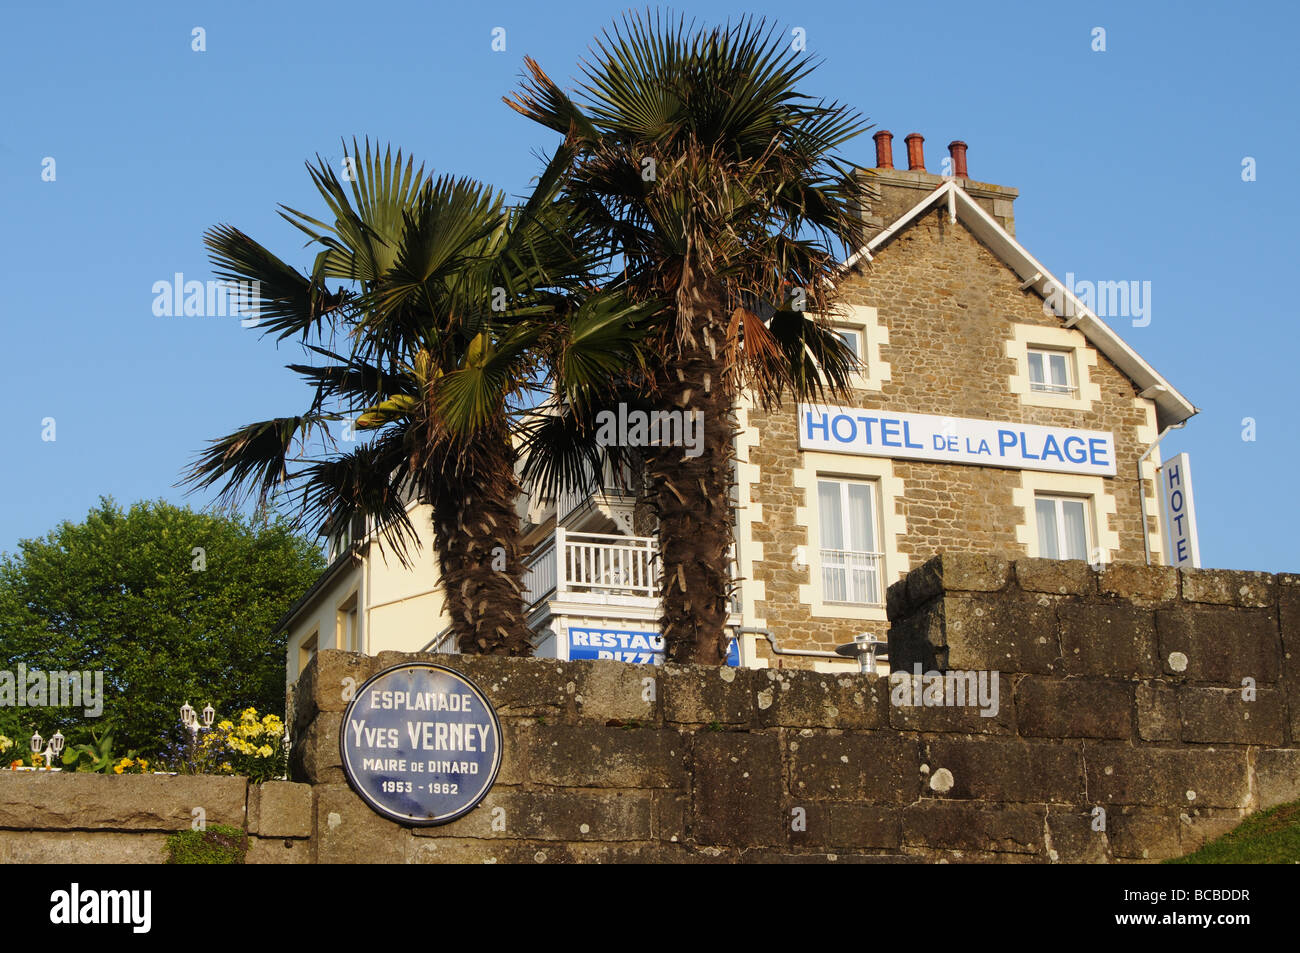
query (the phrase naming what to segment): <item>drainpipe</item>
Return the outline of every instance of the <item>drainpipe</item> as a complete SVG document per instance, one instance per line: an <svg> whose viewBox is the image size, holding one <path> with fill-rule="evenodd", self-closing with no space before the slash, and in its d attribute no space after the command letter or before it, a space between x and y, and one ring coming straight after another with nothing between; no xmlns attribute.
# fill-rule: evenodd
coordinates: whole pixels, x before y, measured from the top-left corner
<svg viewBox="0 0 1300 953"><path fill-rule="evenodd" d="M1145 559L1146 565L1150 566L1152 561L1143 480L1142 465L1170 431L1174 429L1182 429L1185 425L1185 421L1165 428L1139 458L1137 465L1137 483L1142 523ZM1153 480L1156 485L1157 506L1159 507L1160 496L1158 484L1158 480Z"/></svg>
<svg viewBox="0 0 1300 953"><path fill-rule="evenodd" d="M362 591L362 611L357 614L361 630L358 636L358 640L360 651L365 654L378 654L371 653L369 644L370 614L371 569L372 561L369 556L368 546L360 587Z"/></svg>
<svg viewBox="0 0 1300 953"><path fill-rule="evenodd" d="M776 638L770 630L765 628L741 627L736 630L737 637L746 634L753 634L760 635L766 638L770 644L774 653L778 655L810 657L832 659L843 661L843 657L833 651L815 650L792 650L780 648Z"/></svg>

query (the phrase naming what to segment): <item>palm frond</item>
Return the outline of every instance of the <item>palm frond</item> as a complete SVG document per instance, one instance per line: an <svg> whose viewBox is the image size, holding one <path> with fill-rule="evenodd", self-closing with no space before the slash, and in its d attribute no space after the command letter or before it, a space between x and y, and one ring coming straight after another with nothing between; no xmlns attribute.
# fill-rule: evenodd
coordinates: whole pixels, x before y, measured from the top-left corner
<svg viewBox="0 0 1300 953"><path fill-rule="evenodd" d="M203 237L216 276L222 280L252 284L258 324L265 333L280 332L280 339L295 334L306 335L346 302L344 294L330 294L323 284L294 269L239 229L225 224L207 229Z"/></svg>
<svg viewBox="0 0 1300 953"><path fill-rule="evenodd" d="M408 516L407 507L414 494L404 451L406 434L395 430L370 443L362 443L349 452L311 465L303 471L302 512L304 522L321 527L322 534L335 535L361 516L376 529L405 567L411 565L413 551L419 548L419 537Z"/></svg>
<svg viewBox="0 0 1300 953"><path fill-rule="evenodd" d="M233 506L254 494L262 505L269 500L274 490L287 484L293 477L287 469L291 448L303 446L313 430L324 426L325 418L316 414L269 419L247 425L224 437L211 441L185 476L184 481L196 489L205 489L219 482L224 484L219 499Z"/></svg>
<svg viewBox="0 0 1300 953"><path fill-rule="evenodd" d="M558 408L553 404L532 415L520 425L520 481L527 491L541 499L554 500L565 494L588 495L601 490L606 469L618 474L632 461L627 449L616 445L602 446L596 442L598 409L593 406L580 410L569 407Z"/></svg>

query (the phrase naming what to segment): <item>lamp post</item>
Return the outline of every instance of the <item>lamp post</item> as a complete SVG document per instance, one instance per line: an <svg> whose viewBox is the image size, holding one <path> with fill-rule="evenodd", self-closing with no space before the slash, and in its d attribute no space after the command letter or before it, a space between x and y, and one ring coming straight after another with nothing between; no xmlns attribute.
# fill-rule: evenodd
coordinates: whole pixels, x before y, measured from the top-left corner
<svg viewBox="0 0 1300 953"><path fill-rule="evenodd" d="M187 701L180 710L182 725L190 730L191 742L187 759L196 764L198 751L197 738L199 727L200 715ZM210 728L215 718L215 711L209 703L203 710L201 714L202 723L205 730Z"/></svg>
<svg viewBox="0 0 1300 953"><path fill-rule="evenodd" d="M192 737L192 742L196 741L199 728L199 715L187 701L180 710L182 724L190 730ZM210 704L203 709L201 716L204 729L209 729L215 718L215 711Z"/></svg>
<svg viewBox="0 0 1300 953"><path fill-rule="evenodd" d="M30 740L30 747L33 754L41 755L45 758L47 770L52 767L52 758L60 755L64 747L65 737L56 729L55 733L49 740L48 745L36 730ZM40 750L44 744L44 751Z"/></svg>

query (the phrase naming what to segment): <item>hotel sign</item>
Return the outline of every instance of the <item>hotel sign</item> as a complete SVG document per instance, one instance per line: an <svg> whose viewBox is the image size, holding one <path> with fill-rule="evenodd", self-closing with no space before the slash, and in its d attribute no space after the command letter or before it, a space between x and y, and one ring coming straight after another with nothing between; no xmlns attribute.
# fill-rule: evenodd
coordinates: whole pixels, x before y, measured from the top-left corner
<svg viewBox="0 0 1300 953"><path fill-rule="evenodd" d="M890 412L882 410L799 404L799 449L869 456L1114 477L1116 470L1113 434L1104 432L944 416Z"/></svg>
<svg viewBox="0 0 1300 953"><path fill-rule="evenodd" d="M1180 453L1160 467L1160 480L1164 491L1165 513L1165 523L1169 554L1168 565L1183 568L1200 568L1201 564L1191 477L1190 459L1186 453Z"/></svg>
<svg viewBox="0 0 1300 953"><path fill-rule="evenodd" d="M443 666L419 663L394 666L375 675L360 687L344 713L340 742L343 769L354 791L377 813L403 824L432 825L450 822L472 810L490 790L501 764L501 731L496 712L478 687L461 674Z"/></svg>

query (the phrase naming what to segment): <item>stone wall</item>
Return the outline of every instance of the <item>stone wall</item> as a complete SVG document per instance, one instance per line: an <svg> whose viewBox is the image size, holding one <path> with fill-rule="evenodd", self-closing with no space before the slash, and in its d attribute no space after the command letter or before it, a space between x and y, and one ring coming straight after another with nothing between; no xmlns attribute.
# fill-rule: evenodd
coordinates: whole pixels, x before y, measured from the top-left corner
<svg viewBox="0 0 1300 953"><path fill-rule="evenodd" d="M204 806L208 822L242 825L254 836L249 862L496 862L1143 861L1182 854L1233 827L1250 812L1300 797L1300 576L1168 569L1118 564L1098 573L1083 563L947 554L931 559L889 590L894 668L920 663L998 672L998 708L902 706L891 680L876 675L383 653L378 658L324 650L308 665L294 695L292 775L296 782L250 786L240 779L0 774L0 862L43 860L160 860L164 832L189 827L192 807ZM503 761L497 783L479 807L451 824L430 829L399 825L372 812L348 786L340 764L339 735L346 700L371 673L416 658L452 666L475 681L497 709L503 726Z"/></svg>
<svg viewBox="0 0 1300 953"><path fill-rule="evenodd" d="M1013 810L1028 831L1046 821L1045 847L1089 858L1161 858L1184 853L1231 829L1250 811L1300 799L1300 575L1198 570L1115 564L1098 573L1085 563L944 554L927 562L889 590L891 664L895 669L1000 670L1003 701L996 719L965 718L966 737L921 737L934 768L949 768L953 783L944 798L964 801L966 811ZM962 716L949 709L935 709L925 716L938 731L959 726ZM1107 837L1094 836L1085 821L1095 806L1107 811Z"/></svg>
<svg viewBox="0 0 1300 953"><path fill-rule="evenodd" d="M71 772L26 772L0 771L0 863L165 863L167 834L190 829L199 808L206 823L238 827L250 833L246 863L302 863L312 857L312 791L309 785L286 782L251 784L244 778L223 776L111 775Z"/></svg>
<svg viewBox="0 0 1300 953"><path fill-rule="evenodd" d="M316 857L321 861L754 861L883 860L1141 861L1181 854L1233 827L1252 810L1300 798L1300 674L1291 655L1300 637L1300 577L1114 565L1097 574L1087 564L955 554L932 559L890 590L895 665L943 657L954 668L999 670L998 714L985 718L977 708L900 707L885 678L770 669L748 670L387 654L374 658L323 651L298 685L294 776L316 786ZM499 709L505 737L502 775L480 808L446 827L414 828L391 823L370 811L346 784L339 762L338 734L345 702L343 690L384 667L417 657L450 665L475 680ZM1241 700L1245 676L1256 679L1254 701Z"/></svg>

